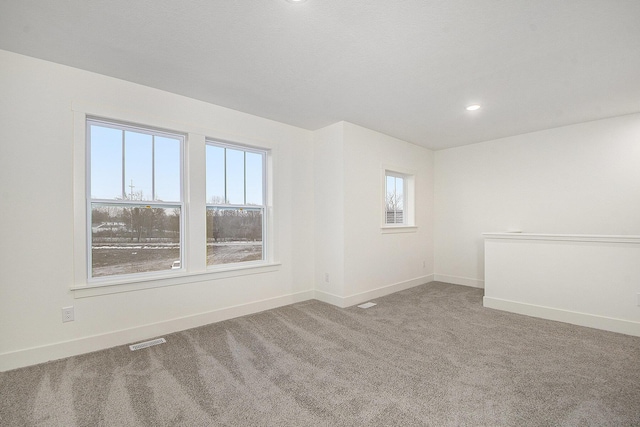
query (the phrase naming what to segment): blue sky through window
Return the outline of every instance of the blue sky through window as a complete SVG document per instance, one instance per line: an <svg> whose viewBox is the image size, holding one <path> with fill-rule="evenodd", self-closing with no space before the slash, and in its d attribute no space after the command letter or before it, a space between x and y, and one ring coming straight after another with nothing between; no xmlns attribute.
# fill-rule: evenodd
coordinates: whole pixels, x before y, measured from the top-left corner
<svg viewBox="0 0 640 427"><path fill-rule="evenodd" d="M258 153L208 144L206 148L206 202L212 204L262 205L264 201L263 188L263 155Z"/></svg>
<svg viewBox="0 0 640 427"><path fill-rule="evenodd" d="M225 197L224 162L224 148L216 146L206 145L206 203L224 203Z"/></svg>
<svg viewBox="0 0 640 427"><path fill-rule="evenodd" d="M226 175L227 199L229 204L245 204L244 195L244 152L239 150L227 149L226 152Z"/></svg>
<svg viewBox="0 0 640 427"><path fill-rule="evenodd" d="M91 147L91 199L129 199L150 201L154 200L176 202L181 201L181 171L181 139L153 135L133 131L117 129L90 123ZM155 197L153 195L155 183Z"/></svg>
<svg viewBox="0 0 640 427"><path fill-rule="evenodd" d="M128 199L133 200L153 200L152 187L152 169L153 163L152 136L128 131L125 131L125 173L124 177L125 191Z"/></svg>
<svg viewBox="0 0 640 427"><path fill-rule="evenodd" d="M181 148L180 139L114 128L89 122L91 146L91 198L110 200L131 199L135 200L176 202L181 200ZM263 154L207 144L206 149L206 202L219 204L260 205L264 204L263 183Z"/></svg>
<svg viewBox="0 0 640 427"><path fill-rule="evenodd" d="M122 133L120 130L95 126L91 126L91 198L100 199L112 199L122 196Z"/></svg>
<svg viewBox="0 0 640 427"><path fill-rule="evenodd" d="M396 210L401 211L403 210L404 202L404 178L388 175L387 174L386 178L387 204L391 206Z"/></svg>

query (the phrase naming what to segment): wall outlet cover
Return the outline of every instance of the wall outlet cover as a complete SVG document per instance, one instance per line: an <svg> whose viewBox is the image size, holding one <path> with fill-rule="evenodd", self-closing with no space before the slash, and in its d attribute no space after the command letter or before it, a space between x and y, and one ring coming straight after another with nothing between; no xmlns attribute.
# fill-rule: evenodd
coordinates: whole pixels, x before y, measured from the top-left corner
<svg viewBox="0 0 640 427"><path fill-rule="evenodd" d="M69 322L74 321L74 308L75 307L72 306L68 307L63 307L62 310L62 322Z"/></svg>

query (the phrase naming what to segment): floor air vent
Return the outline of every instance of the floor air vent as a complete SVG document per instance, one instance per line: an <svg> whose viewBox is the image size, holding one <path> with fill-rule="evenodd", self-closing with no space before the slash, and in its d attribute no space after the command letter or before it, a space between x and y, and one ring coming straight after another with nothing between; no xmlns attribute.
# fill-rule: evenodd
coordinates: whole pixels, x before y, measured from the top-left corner
<svg viewBox="0 0 640 427"><path fill-rule="evenodd" d="M133 351L161 344L166 343L166 340L163 338L160 338L156 339L131 345L129 347L131 351Z"/></svg>
<svg viewBox="0 0 640 427"><path fill-rule="evenodd" d="M364 309L372 307L378 304L372 302L368 302L357 306L360 308L362 308Z"/></svg>

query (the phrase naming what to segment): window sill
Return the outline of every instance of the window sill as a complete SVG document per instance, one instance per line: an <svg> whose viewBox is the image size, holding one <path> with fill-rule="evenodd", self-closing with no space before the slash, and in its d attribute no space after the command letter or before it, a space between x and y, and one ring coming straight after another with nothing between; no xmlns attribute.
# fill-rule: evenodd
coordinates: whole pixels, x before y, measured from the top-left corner
<svg viewBox="0 0 640 427"><path fill-rule="evenodd" d="M382 226L381 229L381 233L384 234L407 233L413 233L417 232L418 227L416 226L412 226L400 225L398 226Z"/></svg>
<svg viewBox="0 0 640 427"><path fill-rule="evenodd" d="M73 292L74 298L82 298L148 289L223 279L233 277L266 273L278 271L282 263L261 263L250 265L233 265L212 269L202 272L190 273L186 272L155 276L150 275L133 279L121 280L111 280L103 282L95 282L82 286L73 286L69 288Z"/></svg>

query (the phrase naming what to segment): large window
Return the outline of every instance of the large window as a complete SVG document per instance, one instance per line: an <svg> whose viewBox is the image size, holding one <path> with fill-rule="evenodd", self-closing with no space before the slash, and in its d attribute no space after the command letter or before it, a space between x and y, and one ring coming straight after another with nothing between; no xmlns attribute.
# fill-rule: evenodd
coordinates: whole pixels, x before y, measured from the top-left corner
<svg viewBox="0 0 640 427"><path fill-rule="evenodd" d="M207 266L261 261L265 259L265 223L266 219L265 198L265 164L266 152L213 141L207 141L206 152L206 224Z"/></svg>
<svg viewBox="0 0 640 427"><path fill-rule="evenodd" d="M406 210L405 208L407 200L407 180L405 176L401 174L387 171L385 174L385 224L391 225L398 224L407 224L407 215L405 215Z"/></svg>
<svg viewBox="0 0 640 427"><path fill-rule="evenodd" d="M88 119L87 123L88 157L88 188L89 260L89 278L94 278L152 272L182 268L182 214L183 210L182 185L182 163L184 139L182 135L98 120Z"/></svg>

